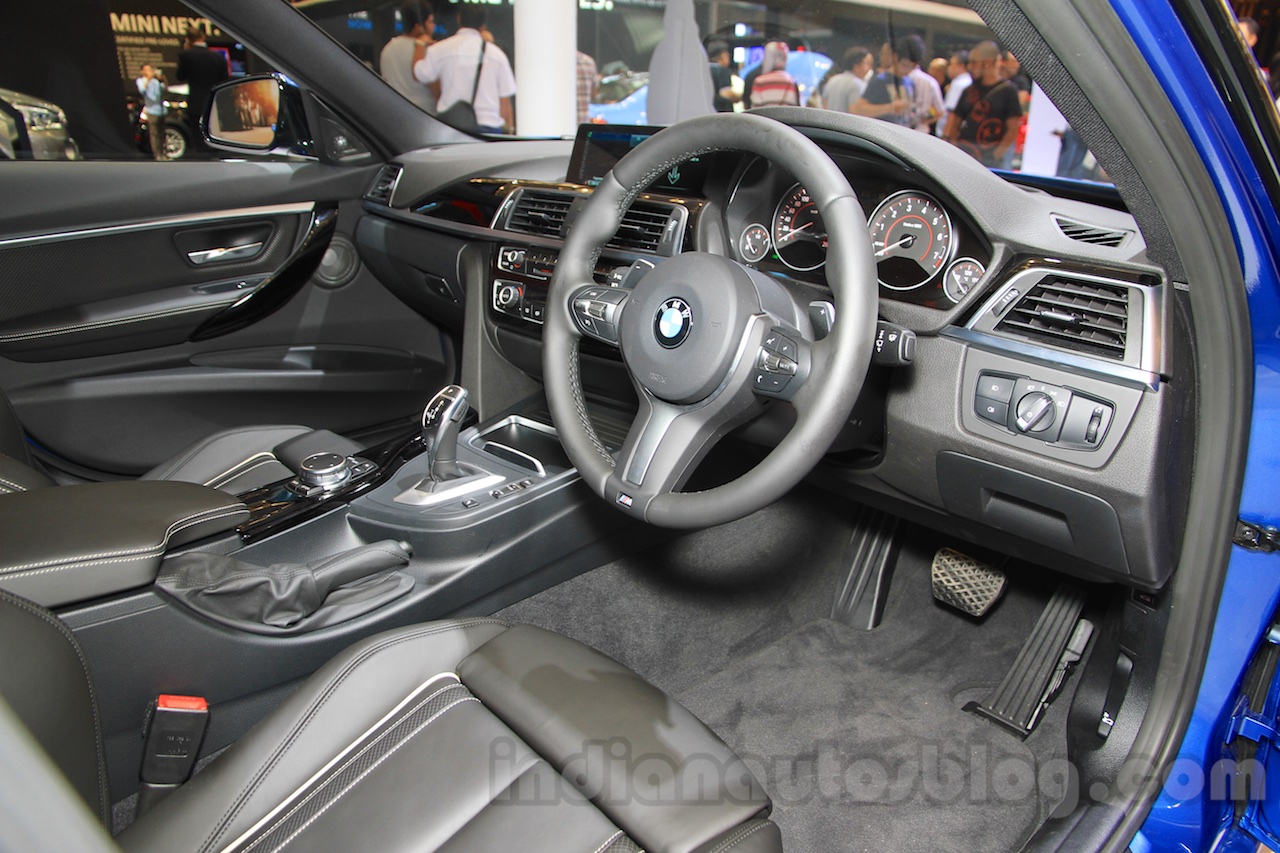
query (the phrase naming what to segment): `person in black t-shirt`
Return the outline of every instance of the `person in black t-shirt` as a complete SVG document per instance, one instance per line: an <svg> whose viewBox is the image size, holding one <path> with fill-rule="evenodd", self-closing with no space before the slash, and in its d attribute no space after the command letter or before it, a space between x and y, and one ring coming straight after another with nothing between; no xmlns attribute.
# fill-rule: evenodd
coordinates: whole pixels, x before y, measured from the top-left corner
<svg viewBox="0 0 1280 853"><path fill-rule="evenodd" d="M742 100L742 95L734 90L732 78L731 57L729 45L724 40L716 40L709 43L707 47L709 70L713 85L713 107L718 112L732 112L734 104Z"/></svg>
<svg viewBox="0 0 1280 853"><path fill-rule="evenodd" d="M994 42L984 41L975 46L970 53L969 70L975 80L963 93L953 113L949 116L945 138L965 150L988 167L999 166L1016 140L1022 114L1022 109L1017 88L1001 76L998 69L1000 51Z"/></svg>

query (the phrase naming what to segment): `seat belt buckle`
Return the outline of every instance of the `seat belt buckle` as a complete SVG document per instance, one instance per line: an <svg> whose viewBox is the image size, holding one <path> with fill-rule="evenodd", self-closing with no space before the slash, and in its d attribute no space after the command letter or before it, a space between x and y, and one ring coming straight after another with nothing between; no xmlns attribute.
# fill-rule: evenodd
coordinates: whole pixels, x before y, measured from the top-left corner
<svg viewBox="0 0 1280 853"><path fill-rule="evenodd" d="M190 778L207 728L209 713L207 701L203 697L166 694L160 694L155 703L147 729L140 776L141 781L138 814L142 814Z"/></svg>

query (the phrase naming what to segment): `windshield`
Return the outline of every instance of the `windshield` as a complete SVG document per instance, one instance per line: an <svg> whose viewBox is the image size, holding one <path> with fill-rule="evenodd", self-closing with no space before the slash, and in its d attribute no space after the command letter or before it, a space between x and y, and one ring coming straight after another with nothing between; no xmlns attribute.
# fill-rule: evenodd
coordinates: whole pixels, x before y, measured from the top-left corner
<svg viewBox="0 0 1280 853"><path fill-rule="evenodd" d="M1084 180L1107 181L1106 174L1056 108L974 12L959 2L865 0L800 0L781 9L768 4L706 0L579 0L578 4L539 4L534 27L522 19L519 4L412 3L355 7L345 0L301 0L296 6L412 103L458 126L481 133L571 137L579 122L657 126L702 113L782 104L848 112L904 125L948 139L991 168Z"/></svg>

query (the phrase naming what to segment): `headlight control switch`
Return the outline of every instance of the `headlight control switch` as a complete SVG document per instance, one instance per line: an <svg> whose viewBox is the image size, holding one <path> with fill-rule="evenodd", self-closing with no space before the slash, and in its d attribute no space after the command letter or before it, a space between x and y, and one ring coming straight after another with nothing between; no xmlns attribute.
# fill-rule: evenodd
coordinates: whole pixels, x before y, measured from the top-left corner
<svg viewBox="0 0 1280 853"><path fill-rule="evenodd" d="M1102 444L1114 414L1114 407L1111 402L1094 398L1077 390L1039 382L1032 378L985 371L979 374L974 400L974 412L979 418L1015 433L1076 450L1094 450Z"/></svg>

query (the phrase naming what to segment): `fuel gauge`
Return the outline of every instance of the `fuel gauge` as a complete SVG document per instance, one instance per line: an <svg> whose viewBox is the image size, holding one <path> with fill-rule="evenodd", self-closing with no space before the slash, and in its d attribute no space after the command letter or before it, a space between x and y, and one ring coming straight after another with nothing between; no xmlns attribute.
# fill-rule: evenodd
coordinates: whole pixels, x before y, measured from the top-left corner
<svg viewBox="0 0 1280 853"><path fill-rule="evenodd" d="M756 223L747 226L742 232L739 242L739 249L741 257L748 263L757 263L766 257L770 248L771 238L769 229L762 224Z"/></svg>
<svg viewBox="0 0 1280 853"><path fill-rule="evenodd" d="M985 273L985 268L980 262L971 258L961 258L956 260L948 267L944 276L943 286L946 296L954 303L959 303L964 297L981 279Z"/></svg>

